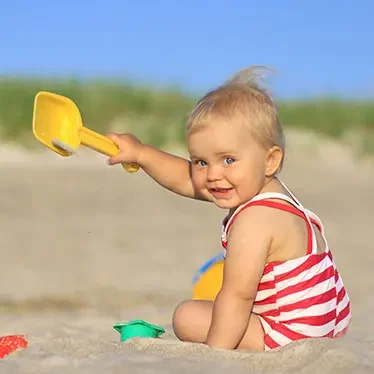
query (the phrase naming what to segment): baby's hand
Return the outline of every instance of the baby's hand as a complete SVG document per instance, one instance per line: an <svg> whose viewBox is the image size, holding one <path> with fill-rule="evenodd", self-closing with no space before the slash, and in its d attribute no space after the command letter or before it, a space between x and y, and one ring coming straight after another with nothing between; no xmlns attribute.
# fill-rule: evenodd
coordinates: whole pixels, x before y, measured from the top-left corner
<svg viewBox="0 0 374 374"><path fill-rule="evenodd" d="M108 159L107 163L110 165L114 165L120 163L132 163L139 164L140 157L142 150L143 145L136 137L131 134L122 134L110 133L106 135L117 145L119 149L119 153L115 156Z"/></svg>

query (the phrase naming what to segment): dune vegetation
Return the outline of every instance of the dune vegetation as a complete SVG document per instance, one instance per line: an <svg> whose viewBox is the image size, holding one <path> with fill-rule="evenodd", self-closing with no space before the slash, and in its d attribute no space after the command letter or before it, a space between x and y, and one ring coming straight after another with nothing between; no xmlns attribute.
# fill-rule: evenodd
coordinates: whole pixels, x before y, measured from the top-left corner
<svg viewBox="0 0 374 374"><path fill-rule="evenodd" d="M102 133L114 130L121 132L130 131L139 136L143 141L160 146L168 144L180 144L184 143L185 127L185 119L198 98L179 89L169 88L157 88L150 86L105 80L80 81L73 79L46 79L18 77L3 77L0 81L0 134L3 140L18 142L27 145L32 137L32 115L34 98L38 91L45 90L68 96L78 105L85 125ZM374 151L374 100L345 100L337 98L316 98L305 100L283 100L278 103L280 118L285 127L306 130L331 137L342 138L349 134L354 134L366 151Z"/></svg>

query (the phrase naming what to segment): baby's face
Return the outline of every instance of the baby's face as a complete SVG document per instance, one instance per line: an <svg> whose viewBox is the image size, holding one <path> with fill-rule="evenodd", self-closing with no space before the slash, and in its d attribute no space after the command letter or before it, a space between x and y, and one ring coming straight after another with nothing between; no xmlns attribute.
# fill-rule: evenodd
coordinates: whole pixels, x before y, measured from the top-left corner
<svg viewBox="0 0 374 374"><path fill-rule="evenodd" d="M195 189L208 199L212 201L220 208L232 209L249 200L261 190L265 181L265 170L266 150L255 142L247 128L243 125L217 121L217 123L206 127L194 133L188 135L188 145L192 166L192 179Z"/></svg>

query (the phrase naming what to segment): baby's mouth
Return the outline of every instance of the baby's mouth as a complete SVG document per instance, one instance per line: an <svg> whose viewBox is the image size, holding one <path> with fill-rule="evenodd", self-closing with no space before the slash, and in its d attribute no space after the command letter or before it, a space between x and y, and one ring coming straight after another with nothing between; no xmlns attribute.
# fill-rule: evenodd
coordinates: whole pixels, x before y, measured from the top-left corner
<svg viewBox="0 0 374 374"><path fill-rule="evenodd" d="M211 188L213 189L209 189L210 193L213 195L219 196L224 195L231 191L233 189L231 188Z"/></svg>

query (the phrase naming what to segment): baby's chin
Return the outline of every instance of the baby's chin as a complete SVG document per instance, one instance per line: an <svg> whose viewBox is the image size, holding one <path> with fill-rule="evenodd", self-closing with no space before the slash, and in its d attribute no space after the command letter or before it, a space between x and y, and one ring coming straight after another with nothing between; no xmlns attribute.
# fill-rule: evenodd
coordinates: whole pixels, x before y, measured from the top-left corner
<svg viewBox="0 0 374 374"><path fill-rule="evenodd" d="M218 208L225 209L234 209L238 207L240 205L232 201L220 199L217 199L213 198L213 202Z"/></svg>

